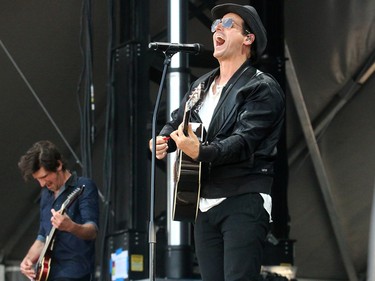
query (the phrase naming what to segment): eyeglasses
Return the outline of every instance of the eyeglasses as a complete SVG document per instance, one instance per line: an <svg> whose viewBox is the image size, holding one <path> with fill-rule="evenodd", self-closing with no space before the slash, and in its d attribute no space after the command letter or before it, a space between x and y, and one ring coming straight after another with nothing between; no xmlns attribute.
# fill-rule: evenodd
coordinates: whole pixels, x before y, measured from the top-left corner
<svg viewBox="0 0 375 281"><path fill-rule="evenodd" d="M217 19L212 23L211 28L211 32L213 33L215 32L217 27L219 24L221 22L223 27L228 29L233 27L234 23L235 24L239 25L238 24L234 22L235 21L231 18L224 18L220 19ZM251 33L247 30L246 31L247 33Z"/></svg>

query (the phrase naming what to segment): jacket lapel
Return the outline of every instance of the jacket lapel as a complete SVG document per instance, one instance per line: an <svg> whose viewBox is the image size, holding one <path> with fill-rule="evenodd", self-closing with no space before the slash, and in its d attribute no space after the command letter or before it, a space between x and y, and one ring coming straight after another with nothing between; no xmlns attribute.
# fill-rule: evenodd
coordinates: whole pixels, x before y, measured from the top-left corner
<svg viewBox="0 0 375 281"><path fill-rule="evenodd" d="M227 86L224 88L219 101L214 111L210 125L210 127L207 133L207 140L212 140L224 127L228 125L232 118L233 118L239 104L236 101L238 89L244 85L244 79L249 79L256 73L256 69L250 66L251 65L246 65L244 68L240 69L238 73L233 76L229 81ZM251 71L250 75L244 75L249 69L251 67Z"/></svg>

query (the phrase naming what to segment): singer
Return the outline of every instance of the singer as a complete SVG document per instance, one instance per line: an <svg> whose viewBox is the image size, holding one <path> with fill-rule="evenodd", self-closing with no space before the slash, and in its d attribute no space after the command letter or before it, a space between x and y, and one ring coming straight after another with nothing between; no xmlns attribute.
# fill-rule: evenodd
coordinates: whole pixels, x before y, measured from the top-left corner
<svg viewBox="0 0 375 281"><path fill-rule="evenodd" d="M194 224L195 247L202 279L208 281L260 280L260 273L263 249L271 218L271 189L274 173L274 164L277 154L277 146L283 125L285 112L285 99L283 91L273 77L255 68L252 64L264 53L267 43L266 31L256 11L251 5L223 4L214 7L211 12L214 20L211 27L214 50L213 55L219 62L219 67L202 76L192 83L190 90L183 99L180 107L171 114L171 120L165 124L156 139L156 149L155 154L157 159L164 159L167 154L178 149L194 161L201 163L199 211ZM185 112L185 104L198 85L204 85L200 97L190 110L190 122L203 123L207 133L204 141L200 142L189 124L186 133L182 123ZM153 146L151 138L149 145L151 151Z"/></svg>

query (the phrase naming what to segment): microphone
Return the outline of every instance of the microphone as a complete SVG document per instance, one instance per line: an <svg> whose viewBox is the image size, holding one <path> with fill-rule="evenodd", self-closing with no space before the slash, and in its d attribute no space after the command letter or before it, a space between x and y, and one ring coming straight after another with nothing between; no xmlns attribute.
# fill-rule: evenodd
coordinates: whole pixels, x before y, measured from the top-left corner
<svg viewBox="0 0 375 281"><path fill-rule="evenodd" d="M199 44L200 43L188 44L173 43L157 42L152 42L154 43L149 43L149 49L155 50L156 51L160 51L168 53L173 53L182 52L194 54L198 54L199 52L203 50L203 45Z"/></svg>

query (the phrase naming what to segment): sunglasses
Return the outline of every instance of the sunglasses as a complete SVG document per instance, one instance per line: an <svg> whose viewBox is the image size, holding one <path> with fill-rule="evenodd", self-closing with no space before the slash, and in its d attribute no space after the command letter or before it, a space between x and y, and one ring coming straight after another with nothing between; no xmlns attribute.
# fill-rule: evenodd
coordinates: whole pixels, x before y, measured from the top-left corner
<svg viewBox="0 0 375 281"><path fill-rule="evenodd" d="M241 26L235 23L233 19L231 18L224 18L220 19L216 19L215 22L214 20L211 26L211 31L213 34L216 30L217 27L221 22L223 27L228 29L233 27L234 24L236 24L239 26ZM247 33L251 33L247 30L246 31Z"/></svg>

